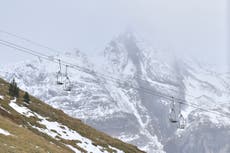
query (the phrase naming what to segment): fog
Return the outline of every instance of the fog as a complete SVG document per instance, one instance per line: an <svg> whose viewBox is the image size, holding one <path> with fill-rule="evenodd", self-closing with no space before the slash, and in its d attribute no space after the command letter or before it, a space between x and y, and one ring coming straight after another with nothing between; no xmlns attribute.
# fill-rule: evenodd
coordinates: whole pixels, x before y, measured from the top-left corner
<svg viewBox="0 0 230 153"><path fill-rule="evenodd" d="M70 51L77 48L88 54L101 50L113 37L123 32L127 29L131 29L139 34L149 43L155 48L159 50L169 50L174 52L179 56L183 57L184 55L194 57L204 62L214 65L218 70L227 71L228 59L228 19L228 7L227 0L194 0L190 1L186 0L118 0L99 0L95 1L87 0L68 0L64 1L56 0L41 0L37 1L31 0L22 0L18 1L12 0L3 1L0 2L0 20L1 18L0 30L7 31L35 41L47 46L57 49L61 52ZM1 57L0 58L0 64L4 64L25 59L27 56L17 52L17 51L0 46ZM0 33L0 39L5 39L19 43L19 41L10 37L3 33ZM51 51L49 54L53 54Z"/></svg>

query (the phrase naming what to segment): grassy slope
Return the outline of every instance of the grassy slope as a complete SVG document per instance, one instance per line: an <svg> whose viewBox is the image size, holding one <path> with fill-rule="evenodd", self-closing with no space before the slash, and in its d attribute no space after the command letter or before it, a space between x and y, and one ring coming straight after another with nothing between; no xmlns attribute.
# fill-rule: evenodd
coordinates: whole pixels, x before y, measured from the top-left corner
<svg viewBox="0 0 230 153"><path fill-rule="evenodd" d="M62 140L58 141L53 139L46 135L39 132L31 127L29 124L39 126L41 126L37 124L38 119L32 117L28 118L19 114L12 109L9 105L10 98L8 95L8 88L9 84L4 81L5 80L0 79L0 95L4 95L4 100L0 100L0 106L9 111L11 113L8 113L0 108L0 128L3 128L3 126L7 126L4 128L18 137L9 136L6 138L6 136L0 135L0 152L2 152L1 149L10 149L10 145L16 146L15 150L21 150L18 152L28 152L29 149L32 153L35 145L40 148L33 152L48 152L46 151L58 153L59 152L63 152L67 153L72 152L61 143L62 142L71 144L75 144L77 142ZM79 120L71 117L65 114L60 110L55 109L39 100L31 96L31 102L28 108L35 112L42 115L42 116L47 117L52 121L56 121L61 123L76 131L83 136L88 138L92 140L95 145L99 145L109 149L106 151L113 152L108 147L108 145L112 146L121 150L127 153L140 153L143 151L138 150L138 148L134 146L113 138L86 125ZM20 105L26 105L22 101L22 96L16 101ZM9 140L6 146L3 140ZM20 91L20 95L24 95L24 91ZM25 128L19 128L18 125L21 125ZM23 143L24 141L29 143ZM58 146L60 148L57 150ZM79 146L75 146L76 148Z"/></svg>
<svg viewBox="0 0 230 153"><path fill-rule="evenodd" d="M0 152L3 153L27 153L31 152L38 153L52 152L53 153L65 152L68 153L72 151L65 149L67 148L59 147L58 145L54 144L51 143L41 136L37 135L31 131L25 128L19 126L13 122L8 119L1 116L0 117L0 127L5 130L6 130L12 134L11 136L0 135Z"/></svg>

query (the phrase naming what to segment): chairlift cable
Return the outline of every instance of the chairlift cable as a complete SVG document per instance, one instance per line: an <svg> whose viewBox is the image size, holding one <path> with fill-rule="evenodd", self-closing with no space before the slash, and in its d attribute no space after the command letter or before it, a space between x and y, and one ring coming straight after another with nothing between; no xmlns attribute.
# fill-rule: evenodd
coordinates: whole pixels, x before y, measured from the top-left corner
<svg viewBox="0 0 230 153"><path fill-rule="evenodd" d="M0 39L0 44L28 54L38 57L42 58L51 62L59 64L58 63L60 62L56 61L59 59L54 58L54 60L51 60L49 56L46 55L41 53L15 44L10 42L6 41ZM93 71L87 68L81 67L77 65L71 63L65 62L67 61L62 61L62 65L64 64L69 65L70 68L80 71L90 74L92 72L108 80L113 82L118 83L124 84L125 81L123 81L120 79L115 78L98 72ZM230 118L230 115L225 114L221 113L217 113L216 111L210 110L203 108L202 108L195 104L189 103L186 100L179 98L174 97L176 101L176 103L178 103L180 102L181 104L189 106L200 110L215 114L219 116L226 117ZM160 97L166 99L170 100L172 96L171 96L158 92L152 90L144 87L142 86L136 87L130 84L129 83L129 87L138 90L143 91L148 94Z"/></svg>
<svg viewBox="0 0 230 153"><path fill-rule="evenodd" d="M24 37L18 35L11 32L6 32L8 31L2 30L0 28L0 32L16 38L26 41L37 46L41 47L45 49L47 49L51 51L59 54L61 52L56 49L49 47L45 45L41 45L43 44L37 42ZM151 85L152 83L146 80L143 80L138 77L133 77L136 79L140 81L146 82L147 83ZM195 96L190 94L186 94L187 97L190 97L194 99L198 97ZM173 89L171 90L178 93L180 91L177 91ZM184 92L180 92L181 94L185 94ZM72 64L70 63L65 63L68 64ZM190 100L192 100L191 98Z"/></svg>
<svg viewBox="0 0 230 153"><path fill-rule="evenodd" d="M17 34L3 30L0 29L0 33L3 33L16 38L19 39L20 39L29 43L45 49L46 49L55 53L60 53L60 51L56 49L52 48L37 42L27 38L20 36Z"/></svg>
<svg viewBox="0 0 230 153"><path fill-rule="evenodd" d="M3 30L0 29L0 32L16 38L23 40L35 45L51 51L55 53L60 54L60 51L56 49L52 48L42 44L30 39L20 36L17 34ZM137 77L133 77L136 79L140 81L143 81L149 84L153 84L152 83L146 80L143 80ZM186 94L186 96L194 98L198 98L197 97L190 94ZM178 91L174 90L173 88L172 90L178 93ZM181 94L185 94L183 93L181 92Z"/></svg>

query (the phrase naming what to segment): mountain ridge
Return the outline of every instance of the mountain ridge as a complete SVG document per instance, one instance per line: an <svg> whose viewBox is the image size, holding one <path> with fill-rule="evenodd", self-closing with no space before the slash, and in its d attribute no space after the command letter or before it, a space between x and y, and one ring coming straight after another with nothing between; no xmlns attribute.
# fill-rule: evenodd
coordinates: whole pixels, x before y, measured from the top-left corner
<svg viewBox="0 0 230 153"><path fill-rule="evenodd" d="M219 152L224 148L230 151L230 147L227 143L228 139L219 142L219 149L211 148L211 150L203 150L208 146L205 144L214 144L214 140L204 138L214 138L222 130L228 133L230 124L228 118L217 115L219 113L230 114L229 98L230 78L228 74L217 74L213 71L200 67L195 61L181 60L176 58L166 52L162 52L146 45L136 37L124 34L117 37L110 42L100 56L93 57L86 60L80 57L73 56L70 54L57 56L64 61L68 61L74 64L89 68L94 71L89 73L73 70L69 70L69 74L73 84L73 90L70 92L66 92L55 84L56 73L58 69L58 65L45 61L29 61L21 65L16 65L15 68L7 68L6 72L1 72L5 79L10 80L14 75L20 79L19 86L31 92L31 94L42 99L47 103L66 112L67 114L81 119L88 124L109 134L133 144L150 153L154 152L159 153L167 152L172 153L187 153L200 152L205 153L209 151ZM187 125L184 130L178 130L176 126L168 122L168 113L171 101L167 99L154 95L155 92L177 97L186 101L187 105L182 105L182 113L186 119ZM207 129L206 124L210 125L210 129L206 131L207 135L202 135L202 143L199 143L198 136L191 140L189 135L196 135L202 128ZM139 87L150 89L153 94L149 94L142 90L136 90L129 86L129 84ZM216 112L215 114L189 106L194 105ZM26 64L31 64L39 70L33 69ZM193 144L198 148L197 150L188 144ZM123 82L121 85L115 78L117 78ZM208 131L215 130L216 134ZM24 76L30 75L30 77Z"/></svg>

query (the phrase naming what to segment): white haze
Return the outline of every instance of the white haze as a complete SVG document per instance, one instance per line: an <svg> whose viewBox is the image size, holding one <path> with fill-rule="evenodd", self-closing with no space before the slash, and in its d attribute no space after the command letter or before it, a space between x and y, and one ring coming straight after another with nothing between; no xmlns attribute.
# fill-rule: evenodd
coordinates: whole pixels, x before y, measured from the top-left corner
<svg viewBox="0 0 230 153"><path fill-rule="evenodd" d="M23 0L17 1L11 0L3 1L0 2L0 17L1 21L0 30L8 31L33 40L57 49L61 52L69 51L79 47L80 50L89 54L103 49L106 43L114 37L127 29L132 29L140 34L155 48L161 50L169 50L174 52L183 57L184 55L195 57L202 61L216 66L218 70L227 71L228 58L228 52L227 39L228 29L227 15L228 9L227 0L142 0L99 0L95 1L89 0L68 0L64 1L58 0L41 0L37 1L33 0ZM4 64L25 59L29 57L11 49L0 46L1 57L0 58L0 64ZM20 41L9 37L0 32L0 39L6 39L20 44ZM47 51L42 51L52 53Z"/></svg>

